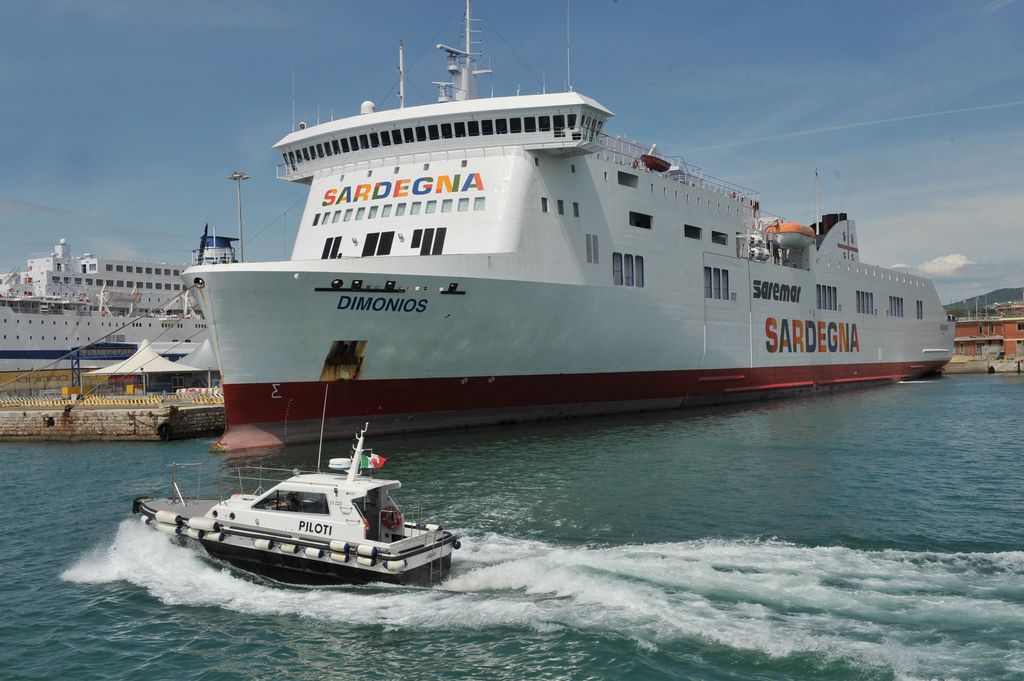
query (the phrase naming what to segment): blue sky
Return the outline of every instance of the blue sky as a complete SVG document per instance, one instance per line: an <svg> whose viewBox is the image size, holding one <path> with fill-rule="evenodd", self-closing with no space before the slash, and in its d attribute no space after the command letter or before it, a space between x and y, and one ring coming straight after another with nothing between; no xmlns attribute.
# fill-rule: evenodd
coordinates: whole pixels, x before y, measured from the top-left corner
<svg viewBox="0 0 1024 681"><path fill-rule="evenodd" d="M863 260L917 271L934 277L944 303L1002 286L1024 286L1024 0L859 2L570 0L571 73L574 87L617 113L605 129L680 155L711 174L760 191L764 209L808 224L814 220L814 168L822 170L822 211L845 211L857 220ZM8 271L65 236L75 251L186 262L205 222L228 234L236 231L235 190L224 176L239 168L253 176L243 186L247 259L280 259L290 254L305 187L275 180L272 145L291 129L293 72L297 118L311 122L355 114L362 100L371 99L384 109L397 106L397 43L405 40L408 104L432 102L446 63L435 43L459 44L460 0L390 3L102 0L5 0L0 6L0 264ZM481 92L500 95L565 89L565 2L477 0L484 53L497 73L481 83Z"/></svg>

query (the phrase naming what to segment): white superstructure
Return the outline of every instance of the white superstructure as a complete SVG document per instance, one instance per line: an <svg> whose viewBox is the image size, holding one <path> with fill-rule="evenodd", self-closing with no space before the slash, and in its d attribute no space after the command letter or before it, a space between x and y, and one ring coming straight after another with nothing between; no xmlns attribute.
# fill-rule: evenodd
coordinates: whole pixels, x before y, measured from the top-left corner
<svg viewBox="0 0 1024 681"><path fill-rule="evenodd" d="M199 347L207 336L206 322L194 305L179 276L188 265L128 259L103 258L89 253L74 256L66 239L61 239L49 254L29 256L25 269L0 276L0 371L27 371L46 368L65 369L70 364L64 359L75 349L100 343L126 345L121 350L110 348L102 353L92 353L85 363L90 366L101 366L129 356L144 338L152 341L155 347L173 357L180 357ZM112 356L108 359L97 359L105 353Z"/></svg>
<svg viewBox="0 0 1024 681"><path fill-rule="evenodd" d="M953 329L929 280L860 262L855 225L845 214L828 215L810 229L764 214L758 193L705 175L693 166L604 131L611 112L594 100L575 92L473 100L442 95L440 103L379 112L365 102L359 115L293 131L275 145L282 156L279 177L311 187L290 261L192 268L184 274L210 320L221 354L229 427L222 446L244 448L314 439L326 412L328 433L345 433L369 414L379 429L401 430L735 401L898 379L934 371L950 359ZM442 45L454 62L451 73L473 73L467 57Z"/></svg>

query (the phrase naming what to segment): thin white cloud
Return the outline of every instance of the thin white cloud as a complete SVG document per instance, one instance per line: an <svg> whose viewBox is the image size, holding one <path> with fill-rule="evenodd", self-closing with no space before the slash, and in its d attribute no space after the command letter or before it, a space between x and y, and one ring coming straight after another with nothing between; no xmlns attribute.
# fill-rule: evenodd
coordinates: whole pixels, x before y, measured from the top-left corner
<svg viewBox="0 0 1024 681"><path fill-rule="evenodd" d="M947 277L952 275L966 266L976 264L960 253L954 253L929 260L917 266L916 270L921 273L931 277Z"/></svg>
<svg viewBox="0 0 1024 681"><path fill-rule="evenodd" d="M982 10L982 15L989 15L999 11L1012 4L1016 1L1014 0L992 0L985 5L985 6Z"/></svg>
<svg viewBox="0 0 1024 681"><path fill-rule="evenodd" d="M691 148L686 151L687 154L697 151L728 148L782 140L812 135L841 131L913 120L992 110L1013 107L1024 106L1024 100L953 109L942 111L921 113L881 119L813 128L750 139Z"/></svg>

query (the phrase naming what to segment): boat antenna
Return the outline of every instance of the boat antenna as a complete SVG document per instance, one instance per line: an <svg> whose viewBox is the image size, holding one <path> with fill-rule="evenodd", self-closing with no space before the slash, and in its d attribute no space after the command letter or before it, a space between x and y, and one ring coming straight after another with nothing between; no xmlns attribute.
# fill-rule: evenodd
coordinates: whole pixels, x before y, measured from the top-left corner
<svg viewBox="0 0 1024 681"><path fill-rule="evenodd" d="M398 68L399 78L399 93L398 93L400 104L400 108L404 108L405 104L404 79L404 42L400 39L399 48L399 64Z"/></svg>
<svg viewBox="0 0 1024 681"><path fill-rule="evenodd" d="M318 451L317 472L319 473L321 469L321 459L323 443L326 411L327 403L328 399L329 383L325 383L325 388L321 424L319 443Z"/></svg>
<svg viewBox="0 0 1024 681"><path fill-rule="evenodd" d="M357 432L356 437L356 445L355 445L347 479L350 482L354 482L358 475L363 449L363 444L365 432L368 428L368 421L362 430Z"/></svg>

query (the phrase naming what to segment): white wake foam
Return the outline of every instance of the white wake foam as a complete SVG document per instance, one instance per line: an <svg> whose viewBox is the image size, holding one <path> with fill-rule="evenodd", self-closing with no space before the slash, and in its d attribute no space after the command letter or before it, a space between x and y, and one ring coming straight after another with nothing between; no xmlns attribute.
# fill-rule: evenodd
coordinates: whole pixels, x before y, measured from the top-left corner
<svg viewBox="0 0 1024 681"><path fill-rule="evenodd" d="M1019 647L996 645L991 632L1004 632L1007 642L1024 637L1024 552L935 554L903 551L862 551L840 547L804 547L773 540L717 540L611 547L562 547L490 534L468 533L454 559L452 577L437 589L370 586L328 589L285 588L253 580L204 559L200 552L175 547L166 537L133 520L122 523L110 546L89 551L62 575L66 580L81 583L128 581L169 605L213 605L248 614L287 614L349 624L425 630L456 630L495 627L529 628L538 631L567 628L602 636L627 637L645 649L670 647L685 641L757 652L773 658L806 652L864 667L891 669L899 678L975 676L1024 671L1024 654Z"/></svg>

